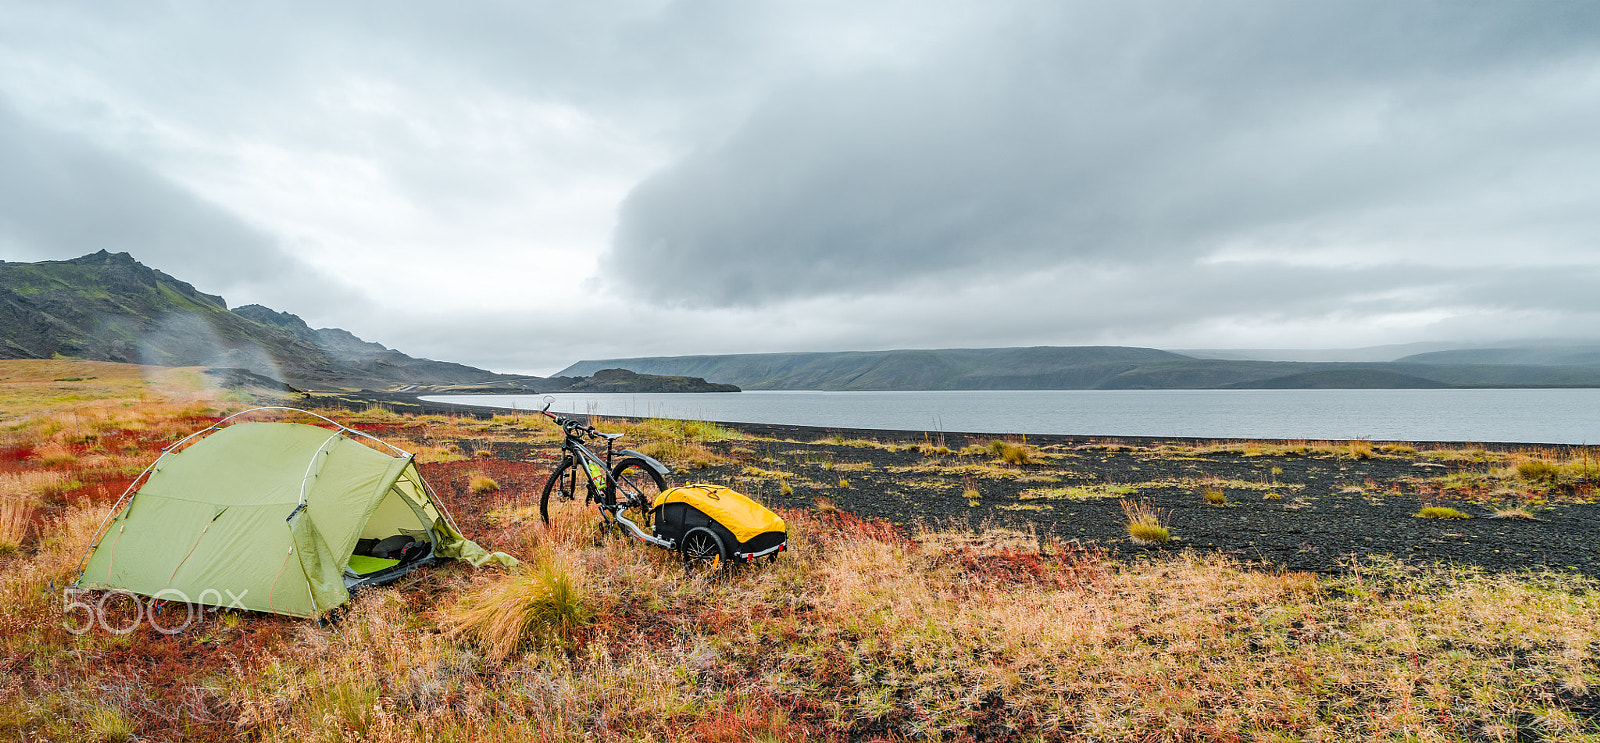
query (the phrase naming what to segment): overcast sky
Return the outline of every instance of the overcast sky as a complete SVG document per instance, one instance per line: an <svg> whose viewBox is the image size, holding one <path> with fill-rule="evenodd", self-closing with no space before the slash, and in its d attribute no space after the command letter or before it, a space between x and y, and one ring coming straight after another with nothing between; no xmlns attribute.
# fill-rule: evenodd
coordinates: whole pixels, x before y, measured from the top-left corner
<svg viewBox="0 0 1600 743"><path fill-rule="evenodd" d="M1203 2L758 2L408 3L0 2L0 259L27 262L118 250L238 304L259 303L411 353L506 371L550 373L582 358L771 351L1102 344L1165 347L1349 347L1418 341L1600 334L1600 2Z"/></svg>

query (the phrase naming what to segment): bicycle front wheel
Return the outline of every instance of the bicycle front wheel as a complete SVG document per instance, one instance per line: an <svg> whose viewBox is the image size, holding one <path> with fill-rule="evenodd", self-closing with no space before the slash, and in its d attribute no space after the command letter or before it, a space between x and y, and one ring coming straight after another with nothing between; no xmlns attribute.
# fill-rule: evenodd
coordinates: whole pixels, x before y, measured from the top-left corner
<svg viewBox="0 0 1600 743"><path fill-rule="evenodd" d="M551 474L544 485L540 500L540 513L543 521L547 526L550 522L550 508L552 500L559 502L571 502L575 500L577 480L571 459L564 459Z"/></svg>

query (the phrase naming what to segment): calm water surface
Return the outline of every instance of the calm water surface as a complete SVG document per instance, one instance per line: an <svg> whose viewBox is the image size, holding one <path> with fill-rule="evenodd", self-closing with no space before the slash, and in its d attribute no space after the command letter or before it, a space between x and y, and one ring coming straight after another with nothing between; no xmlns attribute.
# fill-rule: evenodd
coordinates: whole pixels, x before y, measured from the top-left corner
<svg viewBox="0 0 1600 743"><path fill-rule="evenodd" d="M1345 439L1559 443L1600 443L1600 389L1314 390L982 391L848 392L784 391L690 394L556 394L553 411L596 414L832 427L961 432L1224 438ZM543 405L541 395L438 395L424 398L443 403L536 409Z"/></svg>

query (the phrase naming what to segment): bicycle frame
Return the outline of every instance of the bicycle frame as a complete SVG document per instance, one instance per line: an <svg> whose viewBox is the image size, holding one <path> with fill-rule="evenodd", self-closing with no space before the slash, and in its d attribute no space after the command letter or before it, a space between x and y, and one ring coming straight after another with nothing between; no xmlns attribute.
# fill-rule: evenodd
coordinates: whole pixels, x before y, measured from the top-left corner
<svg viewBox="0 0 1600 743"><path fill-rule="evenodd" d="M626 517L623 513L633 504L633 495L629 495L626 502L618 502L616 490L617 484L611 470L614 453L615 436L600 435L607 440L607 451L603 459L583 443L582 436L588 431L600 436L592 428L562 423L564 419L550 415L547 409L542 413L562 424L564 435L563 449L575 465L569 468L575 498L578 473L581 472L586 482L586 499L600 495L599 508L604 526L619 525L635 538L662 548L676 549L676 540L658 538L645 530L641 525ZM596 486L590 464L600 467L605 474L604 490ZM624 453L637 455L646 459L644 455L624 449ZM636 504L643 508L649 508L649 504Z"/></svg>

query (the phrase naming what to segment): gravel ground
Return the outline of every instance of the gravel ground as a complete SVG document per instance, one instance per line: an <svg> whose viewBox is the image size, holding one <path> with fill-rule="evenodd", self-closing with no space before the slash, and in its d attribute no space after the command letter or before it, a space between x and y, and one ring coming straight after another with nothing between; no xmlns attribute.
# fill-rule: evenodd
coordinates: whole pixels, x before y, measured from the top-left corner
<svg viewBox="0 0 1600 743"><path fill-rule="evenodd" d="M1041 464L1004 468L1005 476L987 477L912 470L938 460L947 465L983 465L995 460L982 456L925 457L918 451L816 443L745 440L723 447L752 450L760 468L791 473L792 495L785 496L773 477L745 477L738 487L769 504L797 508L815 507L819 495L843 510L915 529L917 524L1015 528L1124 556L1184 549L1227 553L1243 560L1294 570L1333 572L1356 557L1387 555L1408 563L1442 562L1500 571L1546 568L1600 577L1600 505L1579 494L1556 495L1531 508L1537 519L1495 518L1488 499L1441 496L1431 481L1454 471L1488 469L1484 464L1441 464L1421 455L1383 455L1368 460L1328 454L1264 456L1224 453L1182 456L1124 449L1160 445L1161 440L1029 436L1027 443L1047 454ZM1175 541L1158 548L1140 546L1127 537L1121 500L1136 498L1164 512ZM923 435L881 431L840 431L736 425L752 434L809 442L835 435L884 442L920 442ZM1107 485L1130 487L1134 492L1089 498L1024 497L1027 490ZM743 465L721 465L677 474L677 481L728 482L742 477ZM1449 506L1475 517L1468 519L1423 519L1415 516L1425 506ZM1200 490L1209 478L1225 494L1227 505L1208 505ZM993 437L946 435L946 443L952 450ZM962 490L975 485L981 496L971 501Z"/></svg>

